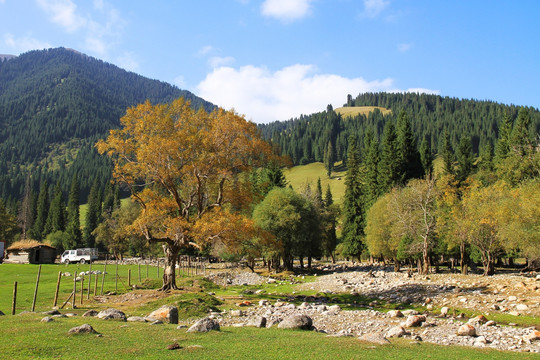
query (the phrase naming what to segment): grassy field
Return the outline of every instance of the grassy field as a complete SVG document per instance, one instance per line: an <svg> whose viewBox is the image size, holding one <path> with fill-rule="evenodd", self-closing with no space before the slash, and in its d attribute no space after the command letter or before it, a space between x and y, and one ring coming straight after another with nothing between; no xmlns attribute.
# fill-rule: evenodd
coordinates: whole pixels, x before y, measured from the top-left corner
<svg viewBox="0 0 540 360"><path fill-rule="evenodd" d="M317 179L320 178L324 197L327 185L329 184L333 195L334 201L341 203L345 192L345 177L346 171L344 167L341 163L336 163L336 167L331 178L328 178L324 164L318 162L305 165L296 166L292 168L284 170L284 174L287 180L296 191L301 191L306 184L310 184L313 191L315 188L317 183Z"/></svg>
<svg viewBox="0 0 540 360"><path fill-rule="evenodd" d="M123 284L127 283L127 271L132 269L133 283L138 283L138 266L119 266L119 273L123 279L119 284L118 295L108 297L108 303L92 296L75 310L68 309L80 315L69 318L58 318L50 323L39 322L45 315L38 313L51 308L58 271L73 273L88 270L90 265L43 265L35 313L22 312L30 310L38 265L2 264L0 268L0 310L10 315L13 281L19 281L17 315L0 316L0 333L4 335L4 341L0 342L1 358L19 359L36 358L44 359L75 358L79 359L112 358L122 359L126 358L163 359L175 358L196 359L413 359L423 358L442 359L534 359L539 355L506 352L460 347L445 347L402 339L392 339L390 344L380 345L364 343L353 337L346 338L329 337L324 334L310 331L295 331L272 328L268 329L226 327L217 332L202 334L191 334L173 324L155 325L140 323L126 323L79 317L86 309L120 308L129 315L144 315L164 304L175 304L179 309L180 322L188 324L205 315L211 309L223 309L234 308L239 299L256 301L259 297L274 301L296 290L289 280L290 273L277 278L277 283L248 286L220 287L200 277L183 277L178 279L178 285L183 289L166 294L152 290L161 284L155 267L149 267L149 278L146 280L146 266L141 267L142 285L151 288L147 290L137 290L129 294ZM91 324L100 335L68 335L67 330L85 323ZM60 300L65 300L72 289L72 277L62 279ZM105 291L114 290L114 265L107 268L108 274L105 283ZM351 302L350 294L335 294L328 300L341 303ZM306 282L312 281L317 277L307 274L303 277L296 277L295 281ZM166 349L167 345L177 343L182 348L172 351ZM353 299L362 303L371 301L360 297ZM93 269L103 270L103 265L94 264ZM393 307L380 303L382 311ZM262 290L262 294L257 296L252 292L257 289ZM314 294L310 290L296 293ZM146 296L147 302L136 301Z"/></svg>
<svg viewBox="0 0 540 360"><path fill-rule="evenodd" d="M284 330L273 328L267 329L245 328L222 328L221 331L202 334L187 333L185 329L176 329L176 325L168 324L153 326L141 323L126 323L100 320L93 318L60 318L51 323L42 323L38 321L44 316L37 314L24 314L22 315L0 317L0 331L4 336L4 341L0 342L0 352L3 358L16 359L38 358L43 359L73 358L82 359L142 359L333 359L490 359L530 359L539 358L531 354L500 352L459 347L445 347L422 343L414 343L401 339L386 345L375 345L361 342L353 337L329 337L320 333L305 331ZM67 335L69 328L87 323L103 336L89 335ZM167 345L177 343L181 348L177 350L166 350Z"/></svg>
<svg viewBox="0 0 540 360"><path fill-rule="evenodd" d="M351 117L358 115L365 115L367 116L371 111L372 113L375 109L379 109L383 114L384 115L390 114L392 111L388 109L382 107L370 106L360 106L358 107L343 107L335 109L335 112L341 114L344 118Z"/></svg>

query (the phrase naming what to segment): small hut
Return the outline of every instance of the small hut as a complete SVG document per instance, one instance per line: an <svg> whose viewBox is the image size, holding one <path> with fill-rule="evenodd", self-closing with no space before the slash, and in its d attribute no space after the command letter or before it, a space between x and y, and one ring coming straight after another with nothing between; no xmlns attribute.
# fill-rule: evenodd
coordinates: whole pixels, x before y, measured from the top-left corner
<svg viewBox="0 0 540 360"><path fill-rule="evenodd" d="M34 240L22 240L14 243L6 249L6 256L3 263L33 264L54 263L56 258L56 248L39 242Z"/></svg>

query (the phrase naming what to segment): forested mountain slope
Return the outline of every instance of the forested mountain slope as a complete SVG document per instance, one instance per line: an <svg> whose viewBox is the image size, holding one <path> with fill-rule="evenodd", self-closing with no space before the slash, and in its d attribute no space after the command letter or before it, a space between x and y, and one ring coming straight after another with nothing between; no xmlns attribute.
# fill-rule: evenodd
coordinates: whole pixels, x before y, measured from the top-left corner
<svg viewBox="0 0 540 360"><path fill-rule="evenodd" d="M373 128L376 136L380 141L386 121L395 121L401 110L405 110L411 122L412 128L418 144L424 139L429 141L434 152L440 152L442 135L447 128L452 146L455 150L462 136L471 136L474 153L478 153L482 147L495 144L498 134L498 128L505 115L515 120L519 106L501 104L489 101L468 100L424 94L406 93L364 93L355 98L349 95L345 106L378 106L392 111L384 114L377 109L367 115L363 113L352 117L344 117L328 106L326 111L304 116L286 121L260 125L264 137L279 145L283 153L291 157L295 165L310 163L316 161L325 162L330 148L335 161L341 161L346 155L350 137L354 137L362 145L365 132ZM534 108L528 108L532 123L531 130L540 133L540 112Z"/></svg>
<svg viewBox="0 0 540 360"><path fill-rule="evenodd" d="M5 199L20 200L27 174L31 175L33 189L38 189L40 181L46 178L51 185L59 181L66 193L74 174L79 178L82 198L86 197L95 177L103 184L111 177L111 167L106 158L98 156L92 145L111 129L119 126L119 121L128 107L141 103L148 99L153 103L167 102L182 96L190 100L195 108L203 106L209 111L214 106L189 92L163 82L149 79L70 49L57 48L40 51L31 51L16 57L7 56L0 60L0 197Z"/></svg>

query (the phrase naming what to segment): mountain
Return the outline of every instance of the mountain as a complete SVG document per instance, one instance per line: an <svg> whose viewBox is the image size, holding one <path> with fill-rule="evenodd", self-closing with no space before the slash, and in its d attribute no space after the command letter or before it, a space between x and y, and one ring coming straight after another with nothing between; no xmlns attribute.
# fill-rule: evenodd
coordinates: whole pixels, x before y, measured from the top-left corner
<svg viewBox="0 0 540 360"><path fill-rule="evenodd" d="M462 136L471 137L474 153L486 146L493 147L497 139L499 126L505 115L515 120L520 107L515 105L505 105L490 101L483 101L445 97L434 95L410 93L363 93L354 98L349 94L343 108L334 110L331 105L324 111L281 122L258 125L264 137L279 145L283 154L289 155L295 165L325 161L329 142L332 146L336 161L342 161L346 155L350 139L355 139L359 144L363 144L364 135L368 129L373 129L376 137L381 140L384 126L389 121L395 121L402 110L406 112L411 122L413 132L418 145L425 139L429 142L434 153L441 151L443 131L448 130L452 147L456 150ZM531 136L540 133L540 111L532 107L527 107L531 120Z"/></svg>
<svg viewBox="0 0 540 360"><path fill-rule="evenodd" d="M103 184L111 178L111 166L107 159L98 155L93 146L97 139L105 137L110 129L118 127L120 118L124 115L127 108L148 100L154 103L165 103L182 96L191 101L193 107L211 110L215 106L189 92L163 82L146 78L71 49L57 48L47 50L31 51L16 57L5 55L0 55L0 197L5 199L20 200L26 177L30 174L33 189L38 189L40 181L47 179L50 185L59 181L66 194L72 177L76 175L79 179L83 201L96 178Z"/></svg>

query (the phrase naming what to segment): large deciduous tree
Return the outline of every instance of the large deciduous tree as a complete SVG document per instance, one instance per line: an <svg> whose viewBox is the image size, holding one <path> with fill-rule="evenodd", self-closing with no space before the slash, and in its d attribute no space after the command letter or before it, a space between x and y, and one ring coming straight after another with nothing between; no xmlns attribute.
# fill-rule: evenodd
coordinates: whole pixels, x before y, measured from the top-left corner
<svg viewBox="0 0 540 360"><path fill-rule="evenodd" d="M128 109L126 114L121 120L121 128L111 132L107 140L98 142L97 147L100 153L107 153L114 161L114 177L127 184L132 193L132 197L141 207L141 213L131 227L141 232L150 243L162 243L166 258L162 290L176 289L175 276L175 265L180 250L191 245L199 247L212 240L237 237L243 232L234 230L245 223L231 212L230 201L242 191L235 187L235 180L240 173L260 164L271 151L270 146L261 139L254 123L249 122L234 112L218 109L208 114L204 109L195 110L181 97L169 104L152 105L150 101Z"/></svg>

